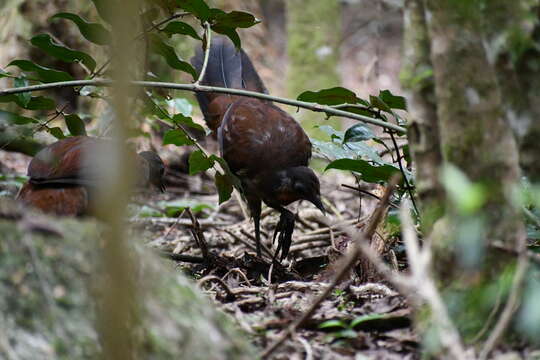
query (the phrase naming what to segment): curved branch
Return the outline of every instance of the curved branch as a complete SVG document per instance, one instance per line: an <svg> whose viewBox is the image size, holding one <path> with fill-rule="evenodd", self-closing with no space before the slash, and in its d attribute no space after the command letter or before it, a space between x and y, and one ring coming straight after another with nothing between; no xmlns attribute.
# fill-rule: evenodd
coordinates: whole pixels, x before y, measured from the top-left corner
<svg viewBox="0 0 540 360"><path fill-rule="evenodd" d="M132 81L131 84L135 86L154 88L163 88L196 92L211 92L235 95L262 99L297 107L308 109L317 112L322 112L330 115L348 118L393 130L402 134L406 133L406 129L400 126L387 122L366 116L355 114L319 104L306 102L273 96L267 94L238 89L217 87L192 84L182 84L163 82L139 81ZM0 90L0 96L27 92L44 90L65 87L88 86L113 86L113 80L107 79L95 79L93 80L79 80L42 84L23 87Z"/></svg>

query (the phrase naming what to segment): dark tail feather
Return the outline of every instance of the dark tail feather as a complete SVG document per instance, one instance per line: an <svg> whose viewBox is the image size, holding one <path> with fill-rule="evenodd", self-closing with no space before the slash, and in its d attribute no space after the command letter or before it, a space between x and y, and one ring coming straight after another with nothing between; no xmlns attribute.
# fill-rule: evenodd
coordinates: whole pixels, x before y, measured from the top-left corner
<svg viewBox="0 0 540 360"><path fill-rule="evenodd" d="M268 92L247 54L242 49L238 50L230 40L223 36L214 36L212 39L207 67L204 77L201 82L201 85L242 89L264 93ZM206 116L208 112L208 104L215 98L221 94L203 93L195 93L203 114ZM200 47L196 52L195 56L191 60L191 62L199 74L202 69L204 58L204 51Z"/></svg>

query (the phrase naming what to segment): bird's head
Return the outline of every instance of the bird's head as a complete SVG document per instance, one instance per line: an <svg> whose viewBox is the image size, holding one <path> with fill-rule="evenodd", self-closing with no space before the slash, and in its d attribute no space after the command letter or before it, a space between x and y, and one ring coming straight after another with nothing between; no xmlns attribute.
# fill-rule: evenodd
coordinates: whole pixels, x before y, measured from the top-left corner
<svg viewBox="0 0 540 360"><path fill-rule="evenodd" d="M301 166L299 167L294 167L287 170L288 176L291 181L292 188L296 196L300 199L309 201L325 214L326 212L321 200L320 191L320 183L318 178L314 171L308 167Z"/></svg>
<svg viewBox="0 0 540 360"><path fill-rule="evenodd" d="M143 161L143 166L146 170L145 171L145 181L148 183L153 185L158 188L161 192L165 192L165 187L163 182L163 178L165 171L165 166L162 160L158 154L152 151L143 151L138 154Z"/></svg>

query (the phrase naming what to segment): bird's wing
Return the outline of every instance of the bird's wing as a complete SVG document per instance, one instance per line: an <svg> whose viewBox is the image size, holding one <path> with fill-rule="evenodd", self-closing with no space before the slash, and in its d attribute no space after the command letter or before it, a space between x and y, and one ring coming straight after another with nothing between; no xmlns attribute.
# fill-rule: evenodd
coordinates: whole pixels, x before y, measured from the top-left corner
<svg viewBox="0 0 540 360"><path fill-rule="evenodd" d="M254 174L274 168L278 169L299 166L306 166L311 156L311 142L299 124L288 114L274 105L254 99L247 99L239 101L231 106L224 118L223 124L220 130L219 138L222 155L228 163L232 170L236 172L241 171Z"/></svg>

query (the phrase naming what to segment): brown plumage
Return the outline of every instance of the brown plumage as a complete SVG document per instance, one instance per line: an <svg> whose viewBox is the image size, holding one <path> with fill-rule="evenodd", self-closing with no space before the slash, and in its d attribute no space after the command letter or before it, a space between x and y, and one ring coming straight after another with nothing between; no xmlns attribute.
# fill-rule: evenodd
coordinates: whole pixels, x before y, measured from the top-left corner
<svg viewBox="0 0 540 360"><path fill-rule="evenodd" d="M60 140L46 147L36 154L30 163L28 169L29 181L22 188L17 197L22 201L45 212L60 215L80 216L88 213L92 190L100 184L99 172L90 160L92 155L110 146L110 141L83 136L76 136ZM137 154L137 171L138 177L137 182L139 186L153 185L163 191L162 177L164 172L164 166L162 160L157 154L148 151Z"/></svg>
<svg viewBox="0 0 540 360"><path fill-rule="evenodd" d="M294 227L295 217L285 206L295 201L303 199L311 202L320 209L325 211L320 199L320 186L318 178L312 170L307 167L311 154L311 144L308 137L298 123L288 114L270 102L257 99L203 92L196 95L208 126L217 131L221 154L231 169L241 180L244 194L254 221L258 255L260 256L260 223L261 201L280 212L281 216L274 235L274 239L279 233L277 255L281 252L282 259L287 256L291 242ZM267 91L246 54L241 50L237 50L227 38L217 37L212 41L207 71L201 84L243 89L259 92ZM203 53L200 49L192 60L193 65L200 71L202 66Z"/></svg>

